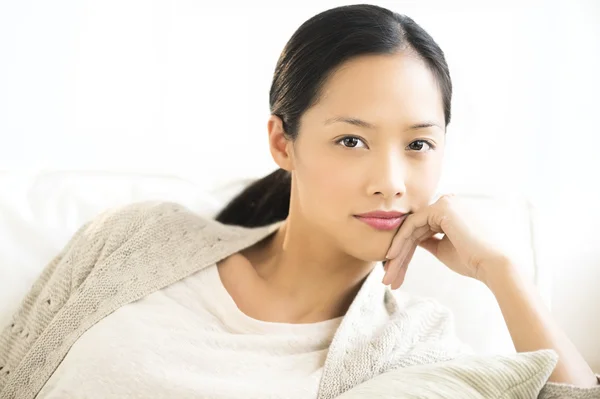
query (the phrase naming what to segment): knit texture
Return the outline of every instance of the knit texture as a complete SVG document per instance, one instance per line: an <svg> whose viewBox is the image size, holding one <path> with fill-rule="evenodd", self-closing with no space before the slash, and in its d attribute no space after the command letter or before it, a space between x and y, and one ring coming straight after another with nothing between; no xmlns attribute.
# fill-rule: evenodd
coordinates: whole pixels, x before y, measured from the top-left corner
<svg viewBox="0 0 600 399"><path fill-rule="evenodd" d="M277 230L281 222L257 228L225 225L197 214L178 204L169 202L141 202L106 211L80 228L65 247L46 267L23 300L9 325L0 333L0 398L34 398L61 362L75 341L94 324L124 305L153 293L262 240ZM355 386L388 370L449 360L472 352L454 336L452 315L448 309L432 299L407 296L401 292L393 292L381 283L383 271L379 264L365 280L337 330L330 345L319 387L318 399L333 398ZM600 387L584 388L548 382L539 398L600 398Z"/></svg>
<svg viewBox="0 0 600 399"><path fill-rule="evenodd" d="M338 399L356 399L361 398L378 399L389 398L390 392L401 392L401 399L443 398L448 399L517 399L536 398L557 363L558 356L554 350L541 350L537 351L504 355L478 355L468 356L444 362L416 366L388 371L343 393Z"/></svg>

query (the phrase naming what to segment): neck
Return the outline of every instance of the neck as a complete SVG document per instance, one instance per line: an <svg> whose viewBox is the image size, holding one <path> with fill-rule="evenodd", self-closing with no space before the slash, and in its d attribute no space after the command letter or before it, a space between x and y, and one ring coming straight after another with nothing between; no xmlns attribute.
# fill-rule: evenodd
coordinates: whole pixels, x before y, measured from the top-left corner
<svg viewBox="0 0 600 399"><path fill-rule="evenodd" d="M265 294L273 305L291 322L314 322L326 320L344 315L375 263L362 261L347 255L338 249L332 239L318 233L314 226L309 226L289 216L270 238L242 252L253 266L263 285Z"/></svg>

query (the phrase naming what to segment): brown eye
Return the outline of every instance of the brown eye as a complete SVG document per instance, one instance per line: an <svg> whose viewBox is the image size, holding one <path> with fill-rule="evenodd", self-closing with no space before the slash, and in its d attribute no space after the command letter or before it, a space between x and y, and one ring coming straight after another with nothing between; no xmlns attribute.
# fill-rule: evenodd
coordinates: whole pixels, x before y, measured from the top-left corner
<svg viewBox="0 0 600 399"><path fill-rule="evenodd" d="M344 147L349 148L357 148L359 143L363 143L363 147L364 146L364 142L360 139L358 137L350 136L346 136L339 140L338 139L338 143L342 143Z"/></svg>
<svg viewBox="0 0 600 399"><path fill-rule="evenodd" d="M356 147L358 144L358 139L354 137L346 137L348 138L344 138L343 141L344 145L348 147Z"/></svg>
<svg viewBox="0 0 600 399"><path fill-rule="evenodd" d="M425 152L430 150L434 148L432 144L425 140L417 140L409 144L409 148L414 151L421 152ZM430 147L424 151L422 151L422 150L424 146Z"/></svg>

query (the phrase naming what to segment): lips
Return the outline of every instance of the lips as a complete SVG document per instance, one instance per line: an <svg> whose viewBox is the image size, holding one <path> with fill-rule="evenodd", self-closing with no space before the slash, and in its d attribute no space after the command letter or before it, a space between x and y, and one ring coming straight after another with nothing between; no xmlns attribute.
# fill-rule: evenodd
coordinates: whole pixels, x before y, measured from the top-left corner
<svg viewBox="0 0 600 399"><path fill-rule="evenodd" d="M401 226L401 225L408 215L404 213L400 212L392 212L376 211L358 215L355 215L355 218L378 230L385 231L393 230Z"/></svg>

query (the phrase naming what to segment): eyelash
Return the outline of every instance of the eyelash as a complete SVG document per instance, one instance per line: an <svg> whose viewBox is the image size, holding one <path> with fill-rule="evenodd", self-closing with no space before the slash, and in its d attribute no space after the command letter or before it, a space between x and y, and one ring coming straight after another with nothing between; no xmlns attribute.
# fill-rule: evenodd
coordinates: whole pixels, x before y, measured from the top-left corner
<svg viewBox="0 0 600 399"><path fill-rule="evenodd" d="M436 147L433 143L428 140L419 139L421 140L416 140L410 143L409 146L414 143L419 142L423 142L430 146L430 150L434 150ZM345 136L335 142L339 144L346 139L351 138L353 138L362 141L364 144L364 140L356 136ZM356 147L350 147L342 146L345 148L349 149L358 148ZM418 152L427 152L425 151L415 151Z"/></svg>

